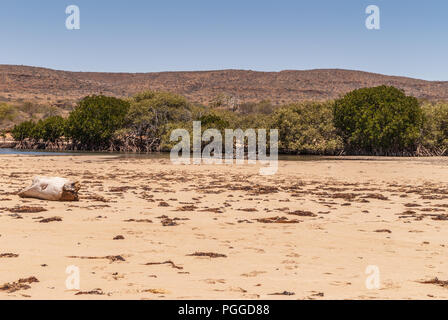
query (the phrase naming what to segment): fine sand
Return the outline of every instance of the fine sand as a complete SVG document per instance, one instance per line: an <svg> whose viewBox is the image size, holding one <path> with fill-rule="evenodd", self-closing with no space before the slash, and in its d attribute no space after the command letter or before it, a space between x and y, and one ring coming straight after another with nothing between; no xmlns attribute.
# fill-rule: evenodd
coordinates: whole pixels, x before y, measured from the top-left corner
<svg viewBox="0 0 448 320"><path fill-rule="evenodd" d="M272 176L259 176L257 165L174 165L167 159L118 158L111 156L42 156L0 155L0 299L448 299L448 161L440 158L416 159L367 159L307 161L280 161L278 173ZM35 175L59 176L81 181L80 202L64 203L19 198L15 193L29 184ZM80 270L80 290L66 288L67 269L71 265ZM375 284L375 274L380 288L365 284Z"/></svg>

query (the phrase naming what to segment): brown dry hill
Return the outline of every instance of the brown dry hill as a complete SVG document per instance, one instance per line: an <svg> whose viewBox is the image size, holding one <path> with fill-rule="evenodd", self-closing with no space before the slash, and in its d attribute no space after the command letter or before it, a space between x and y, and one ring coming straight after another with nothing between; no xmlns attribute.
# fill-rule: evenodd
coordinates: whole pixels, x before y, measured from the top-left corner
<svg viewBox="0 0 448 320"><path fill-rule="evenodd" d="M324 100L336 98L342 94L357 88L384 85L391 85L404 89L406 93L421 99L434 100L448 100L448 81L440 82L428 81L356 71L333 69L327 69L300 71L262 72L235 70L185 72L137 73L104 73L59 71L43 68L23 66L0 65L0 101L21 101L26 100L59 104L66 102L73 102L87 95L100 93L120 97L126 97L148 89L169 91L181 94L195 102L207 104L217 95L222 94L235 97L239 102L256 101L268 99L275 104L280 104L294 101L313 100Z"/></svg>

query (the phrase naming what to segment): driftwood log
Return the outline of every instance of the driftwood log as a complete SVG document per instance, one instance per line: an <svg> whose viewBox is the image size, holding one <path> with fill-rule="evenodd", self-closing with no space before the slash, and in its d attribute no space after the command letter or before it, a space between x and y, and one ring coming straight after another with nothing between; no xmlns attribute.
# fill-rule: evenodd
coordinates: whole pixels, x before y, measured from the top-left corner
<svg viewBox="0 0 448 320"><path fill-rule="evenodd" d="M80 184L64 178L56 177L48 177L38 176L33 179L31 186L24 189L17 194L22 198L35 198L44 200L55 201L79 201L78 192L80 188Z"/></svg>

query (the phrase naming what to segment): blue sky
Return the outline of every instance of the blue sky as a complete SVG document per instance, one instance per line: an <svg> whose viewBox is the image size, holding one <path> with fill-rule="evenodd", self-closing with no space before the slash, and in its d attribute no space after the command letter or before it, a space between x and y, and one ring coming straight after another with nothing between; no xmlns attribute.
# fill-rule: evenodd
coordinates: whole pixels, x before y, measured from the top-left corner
<svg viewBox="0 0 448 320"><path fill-rule="evenodd" d="M430 80L448 80L448 0L413 1L407 0L311 0L307 1L295 0L162 0L158 1L144 0L121 1L117 0L1 0L0 5L0 64L17 64L48 67L55 69L79 71L143 72L186 70L245 69L264 71L278 71L288 69L342 68L413 77ZM365 8L373 3L381 9L381 30L368 30L365 26ZM65 8L69 5L78 5L81 12L81 29L69 31L65 26Z"/></svg>

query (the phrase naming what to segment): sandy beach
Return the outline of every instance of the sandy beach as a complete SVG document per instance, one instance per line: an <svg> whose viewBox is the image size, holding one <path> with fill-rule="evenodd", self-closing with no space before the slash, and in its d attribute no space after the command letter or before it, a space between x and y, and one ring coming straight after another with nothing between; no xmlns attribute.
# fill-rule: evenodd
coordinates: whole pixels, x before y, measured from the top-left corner
<svg viewBox="0 0 448 320"><path fill-rule="evenodd" d="M41 156L1 155L0 163L0 299L448 299L448 186L448 159L435 158L355 160L280 161L278 173L272 176L259 176L257 165L174 165L167 159L123 158L112 156ZM66 177L81 182L80 202L53 202L18 198L17 192L29 184L35 175ZM66 288L67 266L77 266L80 272L80 290ZM366 288L368 266L378 267L380 288Z"/></svg>

